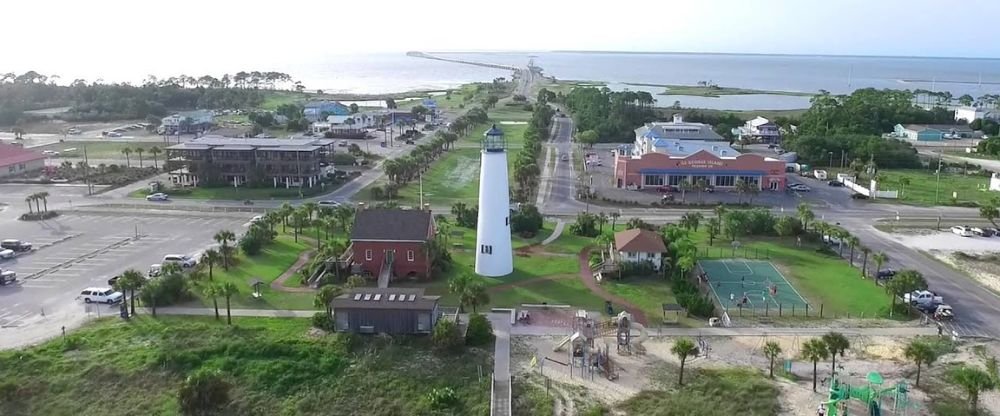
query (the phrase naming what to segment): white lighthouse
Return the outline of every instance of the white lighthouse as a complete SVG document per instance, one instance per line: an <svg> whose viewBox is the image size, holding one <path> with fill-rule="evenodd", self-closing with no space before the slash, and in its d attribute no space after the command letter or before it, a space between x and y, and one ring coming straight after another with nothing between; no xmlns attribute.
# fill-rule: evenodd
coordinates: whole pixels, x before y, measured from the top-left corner
<svg viewBox="0 0 1000 416"><path fill-rule="evenodd" d="M476 273L483 276L494 277L504 276L513 272L513 259L510 224L510 206L506 144L502 131L493 125L485 134L481 147L481 161L477 231L477 250L475 268Z"/></svg>

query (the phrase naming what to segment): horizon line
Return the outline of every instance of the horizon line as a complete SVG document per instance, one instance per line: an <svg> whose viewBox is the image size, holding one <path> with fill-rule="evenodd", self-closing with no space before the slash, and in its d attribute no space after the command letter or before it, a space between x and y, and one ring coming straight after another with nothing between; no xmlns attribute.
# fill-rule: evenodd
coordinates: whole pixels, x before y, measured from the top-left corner
<svg viewBox="0 0 1000 416"><path fill-rule="evenodd" d="M1000 57L943 56L899 55L875 55L853 54L809 53L773 53L751 52L708 52L686 51L633 51L556 49L548 50L462 50L440 51L427 51L427 53L521 53L529 54L534 53L567 53L590 54L612 54L635 55L717 55L740 56L776 56L799 57L859 58L922 59L948 59L971 60L1000 60Z"/></svg>

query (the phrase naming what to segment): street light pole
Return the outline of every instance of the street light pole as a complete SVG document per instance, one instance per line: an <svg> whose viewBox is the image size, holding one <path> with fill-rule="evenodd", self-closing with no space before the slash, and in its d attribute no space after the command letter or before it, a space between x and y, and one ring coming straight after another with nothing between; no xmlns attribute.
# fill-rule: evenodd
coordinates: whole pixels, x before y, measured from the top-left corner
<svg viewBox="0 0 1000 416"><path fill-rule="evenodd" d="M828 165L831 169L832 167L832 162L833 152L831 151L827 153L829 154L829 160Z"/></svg>
<svg viewBox="0 0 1000 416"><path fill-rule="evenodd" d="M939 160L938 167L936 173L935 199L935 204L937 204L939 200L939 196L940 178L942 163L941 153L939 151Z"/></svg>

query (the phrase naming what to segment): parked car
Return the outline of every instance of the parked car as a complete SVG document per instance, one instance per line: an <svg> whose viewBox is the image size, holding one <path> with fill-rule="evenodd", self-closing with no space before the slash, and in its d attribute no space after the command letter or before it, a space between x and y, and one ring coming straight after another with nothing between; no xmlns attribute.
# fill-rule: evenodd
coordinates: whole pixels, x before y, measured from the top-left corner
<svg viewBox="0 0 1000 416"><path fill-rule="evenodd" d="M16 254L13 250L9 249L0 249L0 259L4 260L13 258Z"/></svg>
<svg viewBox="0 0 1000 416"><path fill-rule="evenodd" d="M987 237L991 237L994 235L994 231L992 228L972 227L971 229L972 233L978 236Z"/></svg>
<svg viewBox="0 0 1000 416"><path fill-rule="evenodd" d="M58 151L50 150L46 150L42 151L43 156L44 155L51 156L55 156L59 155L59 153Z"/></svg>
<svg viewBox="0 0 1000 416"><path fill-rule="evenodd" d="M789 190L790 189L797 192L810 192L811 188L806 185L802 184L792 184L790 185L789 186Z"/></svg>
<svg viewBox="0 0 1000 416"><path fill-rule="evenodd" d="M670 185L661 185L656 188L657 191L661 193L668 193L679 192L679 190L676 186Z"/></svg>
<svg viewBox="0 0 1000 416"><path fill-rule="evenodd" d="M123 301L124 295L120 292L115 291L109 287L102 288L92 287L91 288L87 288L82 291L80 296L85 303L100 303L113 304Z"/></svg>
<svg viewBox="0 0 1000 416"><path fill-rule="evenodd" d="M0 249L7 249L12 250L16 252L20 252L31 251L33 247L31 243L19 240L13 239L8 239L0 241Z"/></svg>
<svg viewBox="0 0 1000 416"><path fill-rule="evenodd" d="M852 199L859 200L864 200L868 199L868 196L865 195L860 193L853 193L851 196Z"/></svg>
<svg viewBox="0 0 1000 416"><path fill-rule="evenodd" d="M249 221L251 224L260 222L261 221L265 218L263 217L265 216L259 215L252 217Z"/></svg>
<svg viewBox="0 0 1000 416"><path fill-rule="evenodd" d="M569 160L569 156L564 154L564 155L561 156L561 160L563 161L567 161Z"/></svg>
<svg viewBox="0 0 1000 416"><path fill-rule="evenodd" d="M117 275L112 277L107 280L107 283L109 287L114 287L115 283L121 278L121 275Z"/></svg>
<svg viewBox="0 0 1000 416"><path fill-rule="evenodd" d="M964 237L971 237L975 235L970 228L966 226L952 226L950 229L952 233Z"/></svg>
<svg viewBox="0 0 1000 416"><path fill-rule="evenodd" d="M841 182L836 180L832 180L827 182L827 185L831 187L842 187L845 185Z"/></svg>
<svg viewBox="0 0 1000 416"><path fill-rule="evenodd" d="M954 317L954 313L952 308L950 305L942 304L938 305L933 315L933 319L940 321L951 321Z"/></svg>
<svg viewBox="0 0 1000 416"><path fill-rule="evenodd" d="M153 193L155 194L147 195L145 200L150 201L168 201L169 197L167 194L163 193Z"/></svg>
<svg viewBox="0 0 1000 416"><path fill-rule="evenodd" d="M168 264L172 263L181 265L181 267L185 268L189 268L193 267L198 263L195 259L191 257L186 255L174 254L169 254L164 256L162 263L164 264Z"/></svg>
<svg viewBox="0 0 1000 416"><path fill-rule="evenodd" d="M324 207L335 208L340 206L342 205L338 202L333 200L325 200L317 202L319 206Z"/></svg>
<svg viewBox="0 0 1000 416"><path fill-rule="evenodd" d="M912 305L932 303L933 304L943 304L943 297L939 296L932 292L925 290L919 290L905 294L903 297L904 301Z"/></svg>
<svg viewBox="0 0 1000 416"><path fill-rule="evenodd" d="M889 279L895 276L897 272L895 270L891 269L884 269L878 271L876 277L879 279Z"/></svg>
<svg viewBox="0 0 1000 416"><path fill-rule="evenodd" d="M346 147L350 144L349 143L347 140L343 140L338 143L339 148L340 147Z"/></svg>
<svg viewBox="0 0 1000 416"><path fill-rule="evenodd" d="M10 270L0 270L0 285L6 285L14 283L16 280L17 276L15 272Z"/></svg>
<svg viewBox="0 0 1000 416"><path fill-rule="evenodd" d="M161 264L152 264L149 269L147 275L149 278L158 277L162 272L162 268Z"/></svg>

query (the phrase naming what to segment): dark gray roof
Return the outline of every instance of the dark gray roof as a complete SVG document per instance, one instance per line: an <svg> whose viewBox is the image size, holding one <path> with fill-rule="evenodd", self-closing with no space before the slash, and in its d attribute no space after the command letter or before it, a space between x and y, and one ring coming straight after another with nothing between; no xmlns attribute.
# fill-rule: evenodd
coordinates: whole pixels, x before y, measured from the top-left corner
<svg viewBox="0 0 1000 416"><path fill-rule="evenodd" d="M433 310L437 304L440 296L424 296L424 289L416 288L357 288L348 293L343 294L332 300L330 304L332 309L370 309L393 310Z"/></svg>
<svg viewBox="0 0 1000 416"><path fill-rule="evenodd" d="M417 210L389 209L365 209L357 211L351 237L351 240L413 241L427 241L428 231L433 217L429 211Z"/></svg>
<svg viewBox="0 0 1000 416"><path fill-rule="evenodd" d="M503 131L498 128L494 123L491 128L484 133L484 136L502 136L504 135Z"/></svg>

